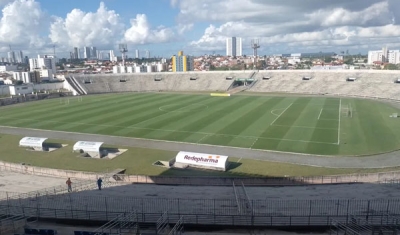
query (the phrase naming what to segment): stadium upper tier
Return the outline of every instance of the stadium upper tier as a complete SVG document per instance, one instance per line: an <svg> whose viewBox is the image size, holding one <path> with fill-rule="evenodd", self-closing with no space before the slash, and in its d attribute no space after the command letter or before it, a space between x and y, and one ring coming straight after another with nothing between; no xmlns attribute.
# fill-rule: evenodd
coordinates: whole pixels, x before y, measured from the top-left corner
<svg viewBox="0 0 400 235"><path fill-rule="evenodd" d="M233 81L225 79L226 77L239 78L249 78L253 73L252 71L226 72L180 73L163 73L141 74L121 74L99 75L74 75L75 80L86 90L88 94L93 93L118 92L133 92L162 91L227 91Z"/></svg>
<svg viewBox="0 0 400 235"><path fill-rule="evenodd" d="M87 93L126 92L169 91L226 91L230 89L234 79L243 78L253 78L257 80L255 84L249 87L248 91L257 92L292 93L309 94L323 94L347 96L369 97L400 100L400 83L395 83L400 77L400 73L395 71L357 70L323 71L301 70L283 70L265 71L264 70L253 74L253 71L196 72L182 73L163 73L141 74L79 75L73 75L74 78ZM233 80L227 80L228 77Z"/></svg>

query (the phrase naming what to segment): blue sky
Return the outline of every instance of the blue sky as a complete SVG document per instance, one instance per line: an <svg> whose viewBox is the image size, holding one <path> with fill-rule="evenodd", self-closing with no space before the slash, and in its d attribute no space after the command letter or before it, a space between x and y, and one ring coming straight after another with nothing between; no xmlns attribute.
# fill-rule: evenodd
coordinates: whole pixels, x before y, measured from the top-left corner
<svg viewBox="0 0 400 235"><path fill-rule="evenodd" d="M0 23L0 53L4 55L8 50L8 45L27 54L50 53L53 44L62 56L67 56L73 47L94 46L101 50L116 49L119 42L127 43L132 57L135 49L149 50L151 55L169 57L181 50L188 54L197 55L214 53L225 54L225 42L227 37L242 37L244 54L251 55L250 40L256 38L260 40L261 46L258 54L263 55L290 53L329 51L338 52L348 50L352 53L365 53L369 50L377 50L386 45L391 49L400 49L400 5L397 0L341 0L331 1L309 0L288 0L282 1L268 0L104 0L0 0L2 11Z"/></svg>

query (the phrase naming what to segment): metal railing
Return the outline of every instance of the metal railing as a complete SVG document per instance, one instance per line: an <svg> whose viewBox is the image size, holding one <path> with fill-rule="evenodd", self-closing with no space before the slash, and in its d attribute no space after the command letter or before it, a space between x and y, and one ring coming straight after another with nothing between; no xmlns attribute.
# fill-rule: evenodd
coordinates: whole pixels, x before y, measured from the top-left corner
<svg viewBox="0 0 400 235"><path fill-rule="evenodd" d="M96 196L87 196L71 193L73 194L61 194L49 196L45 195L32 198L10 198L6 200L0 201L0 209L11 215L23 215L27 217L71 219L79 219L105 221L111 220L122 213L137 212L138 222L155 223L168 211L168 222L177 221L180 217L185 216L185 224L239 225L252 226L301 226L320 225L329 226L332 219L344 223L348 223L352 217L363 218L373 224L387 224L387 216L400 218L400 200L396 199L386 200L270 200L230 199L225 200L215 199L184 199L178 198L172 199L123 197L119 196L108 197ZM237 208L238 203L242 205L250 204L251 214L244 213Z"/></svg>

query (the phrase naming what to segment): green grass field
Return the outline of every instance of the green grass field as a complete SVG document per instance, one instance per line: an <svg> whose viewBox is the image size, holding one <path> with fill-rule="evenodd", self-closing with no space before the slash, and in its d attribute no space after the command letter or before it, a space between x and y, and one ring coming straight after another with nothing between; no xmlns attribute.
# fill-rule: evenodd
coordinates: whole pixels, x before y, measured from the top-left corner
<svg viewBox="0 0 400 235"><path fill-rule="evenodd" d="M95 172L105 172L120 168L126 169L126 174L134 175L187 176L213 176L236 177L272 177L295 176L311 176L332 175L356 173L368 173L399 170L399 167L380 169L354 169L350 168L342 169L306 166L283 163L246 159L240 159L239 156L230 156L229 160L232 167L226 172L206 171L191 169L182 170L173 168L169 169L152 165L155 161L162 160L166 161L175 157L178 152L151 149L141 148L125 148L129 150L118 157L111 160L87 158L79 157L77 153L72 153L72 147L75 142L64 140L50 139L45 142L52 143L59 143L68 144L68 146L52 152L38 152L28 151L24 148L18 146L19 141L23 136L0 134L0 150L1 148L0 160L15 163L23 163L35 166L51 168ZM107 146L110 147L118 147L116 146Z"/></svg>
<svg viewBox="0 0 400 235"><path fill-rule="evenodd" d="M390 104L370 100L346 98L278 96L239 95L230 97L214 97L204 94L183 94L127 93L120 94L84 96L81 102L77 97L42 101L7 107L0 109L0 125L64 131L101 134L196 143L293 152L329 155L354 155L379 153L400 149L400 120L388 116L400 111Z"/></svg>

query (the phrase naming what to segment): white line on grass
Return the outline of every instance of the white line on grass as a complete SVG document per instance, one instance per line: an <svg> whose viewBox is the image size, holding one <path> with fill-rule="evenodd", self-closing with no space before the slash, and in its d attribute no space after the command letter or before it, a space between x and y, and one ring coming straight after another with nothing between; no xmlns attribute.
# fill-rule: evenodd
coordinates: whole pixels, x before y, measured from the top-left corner
<svg viewBox="0 0 400 235"><path fill-rule="evenodd" d="M318 116L318 120L319 120L322 113L323 108L322 107Z"/></svg>
<svg viewBox="0 0 400 235"><path fill-rule="evenodd" d="M329 121L340 121L337 119L325 119L321 118L318 120Z"/></svg>
<svg viewBox="0 0 400 235"><path fill-rule="evenodd" d="M239 160L238 158L237 164L238 163L242 160L242 156Z"/></svg>
<svg viewBox="0 0 400 235"><path fill-rule="evenodd" d="M340 98L339 111L339 117L338 132L338 140L337 145L341 144L340 143L340 132L341 118L341 104L342 102Z"/></svg>
<svg viewBox="0 0 400 235"><path fill-rule="evenodd" d="M258 138L256 138L254 142L251 144L250 149L252 149L254 145L258 140Z"/></svg>
<svg viewBox="0 0 400 235"><path fill-rule="evenodd" d="M209 135L204 135L202 138L197 141L197 145L198 144L204 139L207 137L209 137Z"/></svg>
<svg viewBox="0 0 400 235"><path fill-rule="evenodd" d="M135 127L137 125L153 120L171 113L178 112L179 112L179 110L195 105L200 105L198 104L204 102L207 100L202 100L202 101L195 103L190 104L185 106L172 111L166 112L160 115L158 115L152 118L136 123L128 127ZM162 111L161 109L160 111Z"/></svg>
<svg viewBox="0 0 400 235"><path fill-rule="evenodd" d="M273 125L277 119L279 119L283 113L293 105L293 103L292 103L286 108L282 111L282 113L269 125Z"/></svg>
<svg viewBox="0 0 400 235"><path fill-rule="evenodd" d="M305 126L296 126L292 125L294 126L286 125L279 125L275 124L271 126L286 127L301 128L314 129L329 130L337 130L337 128L323 128L319 127Z"/></svg>
<svg viewBox="0 0 400 235"><path fill-rule="evenodd" d="M102 124L82 123L78 122L68 122L48 120L28 119L12 119L17 121L21 120L30 121L35 121L43 123L58 123L65 124L84 125L88 126L111 127L126 128L131 129L148 130L162 132L169 132L197 134L202 134L210 136L215 136L235 138L250 139L259 139L272 140L289 141L293 142L312 143L322 144L337 145L337 143L310 141L303 140L287 139L269 137L249 136L234 135L226 134L220 134L205 132L180 131L180 130L159 129L151 128L127 126L112 125ZM10 119L12 118L4 118L0 117L0 119ZM52 130L39 129L45 131L50 131ZM24 128L27 129L35 129L33 128ZM172 142L178 142L176 141L169 141ZM59 131L61 132L67 132L65 131ZM79 131L74 133L80 133ZM126 138L132 138L131 136ZM9 127L12 128L17 128L15 127ZM60 130L53 130L58 131ZM125 136L120 136L123 137ZM141 138L144 139L146 138Z"/></svg>

